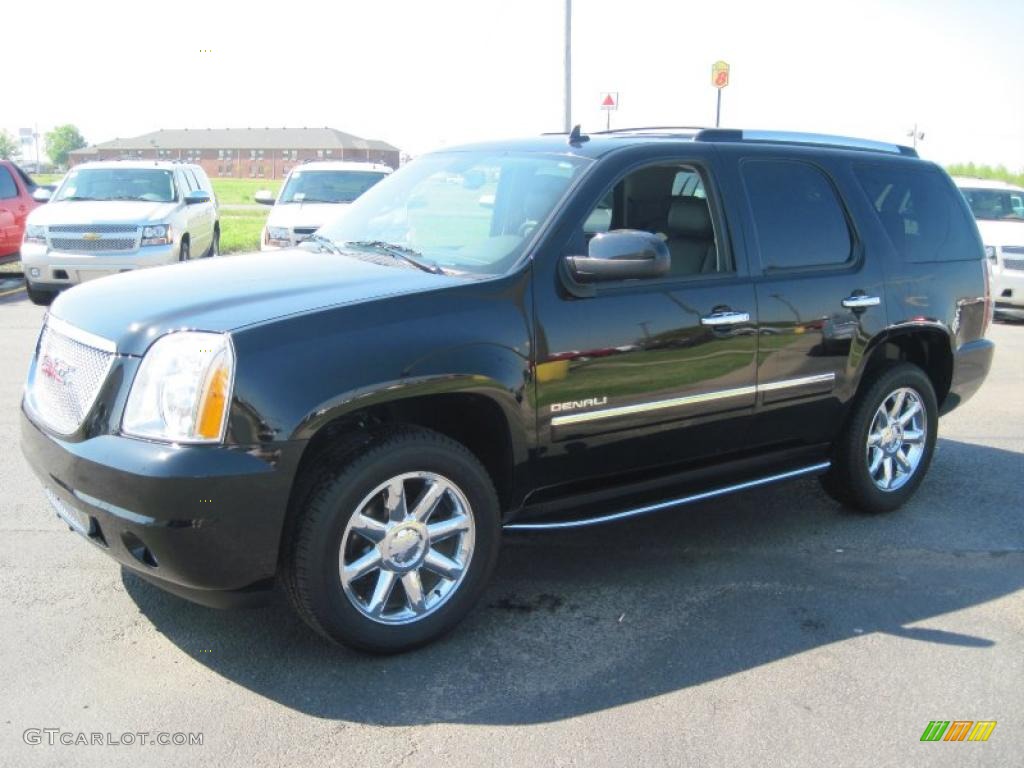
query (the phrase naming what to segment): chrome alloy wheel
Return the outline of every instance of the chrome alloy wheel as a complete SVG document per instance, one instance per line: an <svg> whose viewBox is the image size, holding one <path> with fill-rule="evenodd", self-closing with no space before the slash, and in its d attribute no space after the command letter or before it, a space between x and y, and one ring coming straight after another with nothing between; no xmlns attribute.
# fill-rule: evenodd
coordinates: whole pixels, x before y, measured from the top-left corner
<svg viewBox="0 0 1024 768"><path fill-rule="evenodd" d="M350 520L342 537L339 558L340 577L343 589L350 602L366 617L383 624L406 624L420 620L434 613L455 593L467 574L474 547L475 524L471 507L462 491L447 478L428 472L411 472L394 477L380 485L365 497Z"/></svg>
<svg viewBox="0 0 1024 768"><path fill-rule="evenodd" d="M913 389L903 386L889 394L878 407L869 428L866 448L868 472L876 487L883 491L894 491L905 485L915 474L924 455L927 432L927 417L921 395Z"/></svg>

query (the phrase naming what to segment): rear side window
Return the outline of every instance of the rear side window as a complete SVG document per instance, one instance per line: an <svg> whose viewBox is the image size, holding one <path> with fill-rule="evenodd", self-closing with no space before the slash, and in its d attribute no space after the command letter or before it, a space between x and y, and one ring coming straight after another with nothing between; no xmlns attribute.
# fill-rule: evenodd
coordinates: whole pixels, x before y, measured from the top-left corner
<svg viewBox="0 0 1024 768"><path fill-rule="evenodd" d="M852 241L847 220L832 183L821 170L809 164L791 161L746 161L741 168L750 203L763 269L785 269L841 265L849 261L852 251Z"/></svg>
<svg viewBox="0 0 1024 768"><path fill-rule="evenodd" d="M893 246L906 260L916 262L980 259L982 255L972 223L952 184L937 170L926 166L891 165L858 165L854 170Z"/></svg>
<svg viewBox="0 0 1024 768"><path fill-rule="evenodd" d="M13 178L7 168L0 166L0 199L9 199L18 197L18 190Z"/></svg>

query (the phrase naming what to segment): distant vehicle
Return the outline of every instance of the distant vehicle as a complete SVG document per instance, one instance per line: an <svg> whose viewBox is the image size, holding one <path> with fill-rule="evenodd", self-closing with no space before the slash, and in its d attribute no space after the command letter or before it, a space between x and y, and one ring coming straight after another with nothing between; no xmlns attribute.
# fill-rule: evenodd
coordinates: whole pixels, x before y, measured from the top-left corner
<svg viewBox="0 0 1024 768"><path fill-rule="evenodd" d="M999 181L964 178L954 179L975 217L985 248L991 275L991 287L995 316L1024 320L1024 189Z"/></svg>
<svg viewBox="0 0 1024 768"><path fill-rule="evenodd" d="M259 190L255 196L256 201L273 207L261 236L261 250L267 251L295 245L307 238L319 228L337 215L340 206L351 203L367 190L393 171L389 166L379 164L337 161L310 162L296 167L288 175L277 200L269 190Z"/></svg>
<svg viewBox="0 0 1024 768"><path fill-rule="evenodd" d="M29 213L40 204L32 195L39 186L24 171L11 161L0 160L0 258L7 257L18 253Z"/></svg>
<svg viewBox="0 0 1024 768"><path fill-rule="evenodd" d="M220 234L218 204L209 179L200 166L166 161L102 161L81 164L69 170L55 193L38 187L34 199L50 203L32 212L26 226L21 251L28 295L33 304L49 304L59 291L88 280L136 269L189 260L193 255L218 256Z"/></svg>

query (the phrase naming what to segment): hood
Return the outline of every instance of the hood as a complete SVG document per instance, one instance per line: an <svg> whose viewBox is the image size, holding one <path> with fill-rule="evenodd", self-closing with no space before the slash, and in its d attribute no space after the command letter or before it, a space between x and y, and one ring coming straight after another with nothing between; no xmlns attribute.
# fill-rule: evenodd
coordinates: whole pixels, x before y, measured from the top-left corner
<svg viewBox="0 0 1024 768"><path fill-rule="evenodd" d="M124 273L81 284L61 294L51 307L51 314L79 328L115 342L119 353L141 356L154 340L168 331L189 329L224 332L285 316L309 312L322 308L368 301L389 296L436 289L469 282L469 278L437 275L416 269L371 263L354 257L296 249L208 259Z"/></svg>
<svg viewBox="0 0 1024 768"><path fill-rule="evenodd" d="M1018 246L1024 246L1024 220L1018 221L994 221L976 220L984 245L997 246L1013 245Z"/></svg>
<svg viewBox="0 0 1024 768"><path fill-rule="evenodd" d="M172 215L180 203L156 203L144 201L62 201L41 205L31 212L28 222L35 225L85 225L101 223L125 223L129 224L153 223L161 221Z"/></svg>
<svg viewBox="0 0 1024 768"><path fill-rule="evenodd" d="M313 227L318 228L332 220L347 209L348 203L288 203L286 204L277 204L272 208L267 221L267 226L286 227Z"/></svg>

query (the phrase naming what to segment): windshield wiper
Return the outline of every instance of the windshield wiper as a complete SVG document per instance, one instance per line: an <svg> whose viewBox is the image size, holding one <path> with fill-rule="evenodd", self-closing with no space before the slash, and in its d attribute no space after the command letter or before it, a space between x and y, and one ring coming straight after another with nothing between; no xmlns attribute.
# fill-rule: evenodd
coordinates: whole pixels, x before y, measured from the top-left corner
<svg viewBox="0 0 1024 768"><path fill-rule="evenodd" d="M310 235L302 241L302 244L307 243L315 243L319 245L321 250L325 250L334 254L340 254L341 251L337 245L330 239L320 234L315 233Z"/></svg>
<svg viewBox="0 0 1024 768"><path fill-rule="evenodd" d="M55 202L70 201L92 201L103 200L100 198L91 197L85 196L76 196L72 195L63 197Z"/></svg>
<svg viewBox="0 0 1024 768"><path fill-rule="evenodd" d="M424 271L434 274L445 274L444 270L437 264L426 259L416 250L400 245L377 240L368 240L366 241L346 241L343 246L350 247L374 249L388 254L397 259L403 260Z"/></svg>

